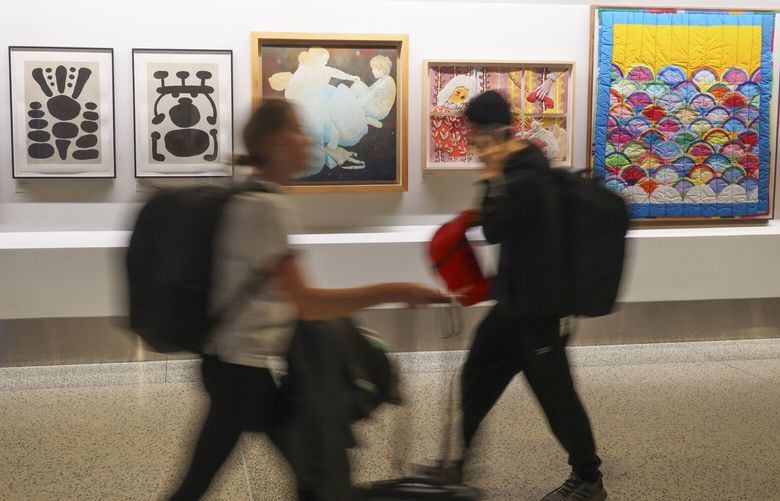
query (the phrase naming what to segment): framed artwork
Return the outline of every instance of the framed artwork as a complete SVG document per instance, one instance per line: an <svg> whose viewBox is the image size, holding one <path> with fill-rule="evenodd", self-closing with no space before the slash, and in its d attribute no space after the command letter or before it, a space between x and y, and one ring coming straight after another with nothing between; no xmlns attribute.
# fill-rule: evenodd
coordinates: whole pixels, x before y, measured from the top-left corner
<svg viewBox="0 0 780 501"><path fill-rule="evenodd" d="M287 187L289 192L398 192L407 190L407 109L408 37L404 35L348 35L252 33L253 69L253 100L256 107L263 98L287 99L294 103L304 129L311 139L308 168Z"/></svg>
<svg viewBox="0 0 780 501"><path fill-rule="evenodd" d="M773 39L776 12L593 7L593 35L591 111L593 121L590 165L593 174L626 199L632 218L696 219L707 218L770 218L773 177L771 147L774 130L772 114L774 81Z"/></svg>
<svg viewBox="0 0 780 501"><path fill-rule="evenodd" d="M135 150L135 176L139 178L172 177L212 177L233 176L233 131L232 50L187 50L133 49L134 128Z"/></svg>
<svg viewBox="0 0 780 501"><path fill-rule="evenodd" d="M488 90L498 91L510 104L513 118L512 129L513 134L538 145L555 166L571 167L573 141L571 126L573 122L573 100L574 62L495 62L473 61L425 61L423 68L423 166L425 170L455 170L479 168L481 164L471 143L464 114L466 106L473 97Z"/></svg>
<svg viewBox="0 0 780 501"><path fill-rule="evenodd" d="M96 48L9 47L10 85L12 124L12 158L14 178L115 178L113 49Z"/></svg>

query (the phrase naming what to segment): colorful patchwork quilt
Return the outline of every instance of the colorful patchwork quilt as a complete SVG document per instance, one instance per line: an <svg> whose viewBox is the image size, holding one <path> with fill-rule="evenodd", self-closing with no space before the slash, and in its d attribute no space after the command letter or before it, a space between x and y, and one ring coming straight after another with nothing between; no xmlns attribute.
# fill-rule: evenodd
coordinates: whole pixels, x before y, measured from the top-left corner
<svg viewBox="0 0 780 501"><path fill-rule="evenodd" d="M774 13L636 9L600 9L597 45L598 68L593 155L594 175L602 179L608 188L625 197L633 218L676 217L744 217L767 215L770 205L770 110L772 86Z"/></svg>

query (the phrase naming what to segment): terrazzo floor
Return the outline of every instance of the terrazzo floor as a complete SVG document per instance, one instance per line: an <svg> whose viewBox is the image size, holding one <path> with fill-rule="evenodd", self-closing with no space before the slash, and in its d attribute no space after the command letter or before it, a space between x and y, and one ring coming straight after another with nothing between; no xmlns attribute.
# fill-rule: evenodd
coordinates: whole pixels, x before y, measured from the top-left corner
<svg viewBox="0 0 780 501"><path fill-rule="evenodd" d="M611 500L779 500L780 490L780 340L760 340L587 347L569 349L578 388L589 411L604 464L605 485ZM197 381L197 364L192 361L156 362L0 369L0 500L163 500L185 467L189 447L207 403ZM438 457L448 402L449 384L463 360L464 352L428 352L396 355L408 403L404 408L382 407L373 420L356 426L361 444L352 457L357 482L396 477L404 459L415 463ZM483 425L474 460L467 469L467 481L484 490L486 500L537 500L564 479L568 472L565 455L552 437L523 378L516 379ZM212 500L292 500L290 474L262 435L245 434L206 497Z"/></svg>

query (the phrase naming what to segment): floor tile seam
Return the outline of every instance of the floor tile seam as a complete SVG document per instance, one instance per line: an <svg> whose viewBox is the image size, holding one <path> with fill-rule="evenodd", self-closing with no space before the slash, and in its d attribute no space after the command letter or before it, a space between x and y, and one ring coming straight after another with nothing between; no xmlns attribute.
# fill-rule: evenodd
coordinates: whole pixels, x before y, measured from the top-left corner
<svg viewBox="0 0 780 501"><path fill-rule="evenodd" d="M134 386L156 386L174 384L185 384L198 382L196 380L190 381L175 381L167 382L163 381L153 382L142 382L136 381L132 382L104 384L105 383L83 384L50 385L32 386L0 387L0 392L15 391L58 390L92 388L118 388Z"/></svg>
<svg viewBox="0 0 780 501"><path fill-rule="evenodd" d="M53 389L82 388L89 388L98 387L103 388L152 385L185 384L198 382L199 378L195 376L191 378L185 378L174 380L168 375L164 375L162 380L153 382L143 381L112 382L107 384L98 380L92 383L72 384L46 384L35 386L12 385L6 388L0 386L0 391L27 391ZM681 365L701 363L724 363L723 361L707 359L707 360L672 361L644 361L628 363L593 363L579 364L575 362L570 365L575 369L590 367L623 367L669 365ZM462 372L462 366L458 367L408 370L402 368L398 371L400 375L436 374L450 374Z"/></svg>
<svg viewBox="0 0 780 501"><path fill-rule="evenodd" d="M575 353L567 352L567 357L570 361L585 360L585 361L592 360L596 363L608 362L613 363L632 363L633 361L644 362L676 362L681 360L688 361L701 361L696 359L702 358L699 354L689 353L684 355L678 354L674 354L667 356L667 354L649 353L641 353L637 352L631 353Z"/></svg>
<svg viewBox="0 0 780 501"><path fill-rule="evenodd" d="M689 364L707 362L724 363L730 360L750 361L755 360L775 360L771 357L763 357L732 359L714 356L706 351L692 348L693 352L705 359L703 360L689 360L659 361L644 360L628 362L614 362L578 363L574 360L571 367L623 367L652 365ZM40 389L130 386L145 383L140 381L130 381L122 383L105 384L101 382L97 382L90 384L62 385L46 385L29 387L15 386L8 388L0 388L0 391L31 390ZM415 363L413 360L410 364L419 366L409 369L403 368L404 362L399 362L399 373L406 374L446 374L461 371L462 363L458 361L458 367L441 367L441 362L432 364L439 366L432 369L419 368L424 362ZM176 384L196 382L196 377L173 381L168 367L169 363L178 363L182 365L197 365L196 361L183 360L179 361L165 361L165 368L163 374L163 381L150 384ZM100 364L85 364L84 368L77 368L75 372L88 372L93 367ZM148 361L146 362L120 362L116 364L157 364L161 361ZM70 364L63 367L74 368ZM437 353L452 353L450 351ZM728 363L730 367L737 368ZM29 368L34 371L33 367Z"/></svg>
<svg viewBox="0 0 780 501"><path fill-rule="evenodd" d="M747 371L741 368L728 363L726 360L721 363L742 373L752 377L758 379L763 382L772 383L771 380L755 374ZM739 360L742 361L752 361L750 360Z"/></svg>
<svg viewBox="0 0 780 501"><path fill-rule="evenodd" d="M100 367L115 366L121 366L125 367L145 365L152 365L156 364L162 367L168 360L126 360L124 361L113 361L79 362L48 364L13 365L0 367L0 371L18 369L39 369L62 368Z"/></svg>
<svg viewBox="0 0 780 501"><path fill-rule="evenodd" d="M704 360L683 360L655 361L647 360L624 363L588 363L582 364L571 361L570 366L575 369L577 368L596 367L624 367L647 366L678 365L689 365L705 363L717 363L718 361L706 359Z"/></svg>
<svg viewBox="0 0 780 501"><path fill-rule="evenodd" d="M241 461L243 466L244 474L247 486L247 490L249 501L254 501L253 491L251 481L249 470L246 458L245 439L243 433L239 438L239 444L241 457Z"/></svg>
<svg viewBox="0 0 780 501"><path fill-rule="evenodd" d="M713 355L707 352L707 350L701 350L694 348L692 348L696 353L706 358L710 361L718 362L741 361L751 361L774 360L780 360L780 357L776 356L754 356L741 357L725 356L721 356Z"/></svg>
<svg viewBox="0 0 780 501"><path fill-rule="evenodd" d="M401 370L397 371L399 375L414 374L447 374L452 373L461 372L461 368L454 368L452 369L437 369L427 370L421 369L423 370Z"/></svg>
<svg viewBox="0 0 780 501"><path fill-rule="evenodd" d="M708 352L708 350L703 350L695 348L692 348L695 352L704 357L709 361L722 363L726 364L725 363L730 360L735 360L733 357L725 356L720 356L715 353ZM737 360L750 360L745 358L738 358Z"/></svg>
<svg viewBox="0 0 780 501"><path fill-rule="evenodd" d="M689 344L699 346L711 346L715 347L730 344L743 344L747 345L758 344L775 344L780 345L780 337L767 337L763 338L728 339L703 340L678 343L676 344ZM673 344L672 342L667 344Z"/></svg>
<svg viewBox="0 0 780 501"><path fill-rule="evenodd" d="M131 378L144 379L150 379L151 374L135 375L97 374L87 372L86 370L84 373L68 374L49 374L39 375L29 374L21 376L16 376L0 375L0 387L4 381L13 381L32 380L41 381L57 379L64 380L71 380L75 378L80 378L94 380L107 379L123 379L130 380ZM164 382L164 372L154 376L160 378L160 382Z"/></svg>
<svg viewBox="0 0 780 501"><path fill-rule="evenodd" d="M718 361L734 358L727 355L718 355L717 353L722 346L715 344L706 345L709 343L718 343L721 341L694 341L686 343L656 343L613 345L601 345L568 347L569 350L581 351L586 352L591 350L599 352L599 348L609 348L618 351L622 349L629 349L639 351L645 348L651 349L657 352L661 351L672 350L676 348L689 350L697 355ZM752 355L756 359L775 359L780 357L780 355ZM780 345L780 339L773 339L758 340ZM749 342L745 348L749 350Z"/></svg>
<svg viewBox="0 0 780 501"><path fill-rule="evenodd" d="M98 364L76 364L74 365L50 366L33 366L24 368L18 375L11 375L14 368L0 368L0 381L7 378L32 377L59 377L63 375L92 376L112 376L116 377L139 376L156 373L165 374L165 369L161 367L159 368L139 366L139 370L129 371L119 374L111 371L109 367ZM148 362L135 362L139 364L144 364ZM95 371L97 365L101 371Z"/></svg>
<svg viewBox="0 0 780 501"><path fill-rule="evenodd" d="M174 363L184 365L195 365L200 361L197 359L178 359L174 360L154 360L99 363L79 364L68 364L56 366L25 366L0 368L0 372L5 369L29 369L33 370L37 368L103 366L109 365L148 364L165 364L166 372L170 364ZM576 346L569 347L569 350L579 351L596 350L607 347L619 349L622 347L629 347L640 349L644 346L653 346L673 344L679 345L682 347L690 345L690 349L697 354L708 358L708 359L720 361L722 359L707 352L711 350L701 350L698 345L708 341L696 341L698 342L678 343L656 343L613 345ZM468 352L468 350L433 350L435 351L413 352L390 352L391 358L399 357L404 359L407 355L428 357L446 354L452 359L463 358ZM775 357L768 356L764 357L756 357L755 360L766 359L774 359ZM767 340L770 341L774 340L774 337Z"/></svg>
<svg viewBox="0 0 780 501"><path fill-rule="evenodd" d="M122 387L133 386L137 383L126 383L124 384L112 384L108 385L104 384L84 384L62 385L52 385L30 386L14 386L6 388L0 388L0 392L13 391L28 391L51 390L78 389L99 387L101 388Z"/></svg>
<svg viewBox="0 0 780 501"><path fill-rule="evenodd" d="M646 366L669 365L688 365L706 363L718 363L718 360L703 359L701 360L685 360L663 361L653 361L647 360L625 363L612 362L602 363L579 363L572 361L569 365L574 369L592 367L625 367ZM446 369L437 368L430 370L421 369L413 370L399 370L399 374L447 374L461 371L462 367Z"/></svg>
<svg viewBox="0 0 780 501"><path fill-rule="evenodd" d="M159 380L152 380L149 374L130 375L96 374L91 374L86 369L83 373L69 374L27 375L20 377L9 376L9 377L0 375L0 391L7 389L3 387L3 382L10 382L13 390L25 387L23 383L17 381L30 380L41 382L39 386L30 386L31 389L102 386L124 386L140 384L163 384L167 382L163 373L158 374L154 377L159 377ZM86 382L71 384L67 382L77 378L81 378L86 379L91 382ZM47 382L52 380L57 382Z"/></svg>
<svg viewBox="0 0 780 501"><path fill-rule="evenodd" d="M721 360L717 360L710 354L706 353L706 352L701 350L696 347L691 347L691 350L695 353L701 356L706 358L711 361L719 361Z"/></svg>

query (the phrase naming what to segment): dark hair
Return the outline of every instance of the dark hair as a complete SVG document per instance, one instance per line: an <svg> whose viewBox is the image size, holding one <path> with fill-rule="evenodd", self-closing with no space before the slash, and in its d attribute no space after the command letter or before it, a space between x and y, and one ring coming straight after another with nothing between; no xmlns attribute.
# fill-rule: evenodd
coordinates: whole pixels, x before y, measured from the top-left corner
<svg viewBox="0 0 780 501"><path fill-rule="evenodd" d="M264 150L267 144L266 140L270 137L280 133L293 126L297 119L293 106L287 101L283 99L265 99L253 112L243 132L243 138L247 151L247 155L235 155L235 163L242 165L262 167L268 160Z"/></svg>
<svg viewBox="0 0 780 501"><path fill-rule="evenodd" d="M510 104L497 92L492 90L482 93L469 102L465 114L468 121L474 124L482 126L496 125L496 124L508 126L511 125L511 119Z"/></svg>

